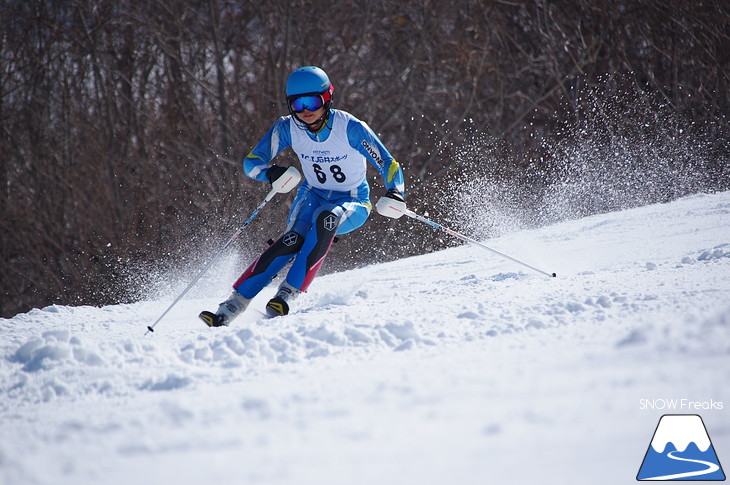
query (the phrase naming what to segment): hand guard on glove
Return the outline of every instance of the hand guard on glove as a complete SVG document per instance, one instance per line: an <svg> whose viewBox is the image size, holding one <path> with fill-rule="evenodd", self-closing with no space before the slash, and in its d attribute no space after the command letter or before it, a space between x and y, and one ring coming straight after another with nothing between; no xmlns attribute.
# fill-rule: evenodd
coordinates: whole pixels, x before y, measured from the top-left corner
<svg viewBox="0 0 730 485"><path fill-rule="evenodd" d="M403 195L395 189L389 189L384 196L379 199L376 205L376 209L378 213L384 216L397 219L404 215L407 210Z"/></svg>
<svg viewBox="0 0 730 485"><path fill-rule="evenodd" d="M283 167L276 165L272 165L267 168L266 176L268 180L272 184L287 171L287 167Z"/></svg>

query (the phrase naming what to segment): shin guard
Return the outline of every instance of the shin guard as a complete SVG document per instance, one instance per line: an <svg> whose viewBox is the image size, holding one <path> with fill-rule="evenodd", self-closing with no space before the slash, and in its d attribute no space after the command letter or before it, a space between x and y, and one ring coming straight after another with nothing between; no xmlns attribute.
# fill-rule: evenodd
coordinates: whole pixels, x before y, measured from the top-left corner
<svg viewBox="0 0 730 485"><path fill-rule="evenodd" d="M289 231L282 236L268 248L252 263L235 283L234 287L240 294L246 298L252 298L258 294L264 287L268 285L277 273L299 252L304 242L304 237L293 231Z"/></svg>
<svg viewBox="0 0 730 485"><path fill-rule="evenodd" d="M287 283L301 291L305 291L318 272L330 248L337 231L340 219L333 211L325 210L317 215L314 223L306 237L303 245L292 266L287 277Z"/></svg>

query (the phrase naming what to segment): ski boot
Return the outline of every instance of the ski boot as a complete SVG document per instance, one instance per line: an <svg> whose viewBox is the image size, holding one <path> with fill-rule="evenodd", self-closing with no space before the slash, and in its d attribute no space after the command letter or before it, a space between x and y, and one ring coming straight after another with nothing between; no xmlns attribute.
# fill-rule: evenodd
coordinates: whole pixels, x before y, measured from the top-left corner
<svg viewBox="0 0 730 485"><path fill-rule="evenodd" d="M274 317L287 315L289 311L288 301L295 299L299 294L301 292L284 281L280 286L276 294L266 305L266 312L269 317Z"/></svg>
<svg viewBox="0 0 730 485"><path fill-rule="evenodd" d="M220 304L217 312L215 313L204 311L199 314L199 318L210 327L228 326L232 320L245 311L251 300L246 298L245 298L236 291L234 291L230 298L224 302Z"/></svg>

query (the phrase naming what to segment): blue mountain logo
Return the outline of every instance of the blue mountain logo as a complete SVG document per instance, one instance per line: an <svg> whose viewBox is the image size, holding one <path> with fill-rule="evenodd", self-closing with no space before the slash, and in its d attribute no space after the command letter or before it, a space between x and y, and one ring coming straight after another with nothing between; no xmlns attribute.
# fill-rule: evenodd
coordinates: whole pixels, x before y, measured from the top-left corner
<svg viewBox="0 0 730 485"><path fill-rule="evenodd" d="M704 423L699 415L663 415L660 420L636 478L640 481L667 481L671 480L716 481L724 481L726 478L708 434Z"/></svg>

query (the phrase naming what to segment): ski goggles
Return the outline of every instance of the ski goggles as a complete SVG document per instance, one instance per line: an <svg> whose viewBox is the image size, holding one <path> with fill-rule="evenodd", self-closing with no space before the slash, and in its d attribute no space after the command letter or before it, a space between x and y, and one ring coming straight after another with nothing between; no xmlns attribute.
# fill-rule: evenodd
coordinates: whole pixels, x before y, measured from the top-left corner
<svg viewBox="0 0 730 485"><path fill-rule="evenodd" d="M289 101L289 105L292 111L296 113L302 113L304 110L315 111L324 106L324 100L322 95L317 93L312 94L307 94L292 98Z"/></svg>

